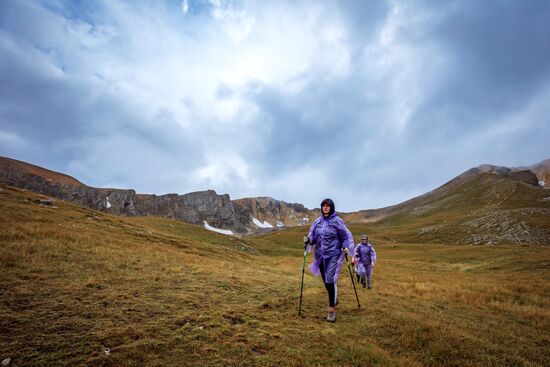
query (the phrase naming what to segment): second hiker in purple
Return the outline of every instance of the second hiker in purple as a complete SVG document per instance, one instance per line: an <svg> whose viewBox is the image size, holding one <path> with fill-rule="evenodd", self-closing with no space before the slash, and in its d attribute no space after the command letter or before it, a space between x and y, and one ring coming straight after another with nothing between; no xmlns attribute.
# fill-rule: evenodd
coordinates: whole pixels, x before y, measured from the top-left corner
<svg viewBox="0 0 550 367"><path fill-rule="evenodd" d="M345 225L344 221L336 214L334 202L330 199L324 199L321 204L321 216L312 223L308 235L304 236L304 243L307 244L315 245L314 254L314 261L309 268L314 275L321 275L328 294L328 309L327 320L333 322L336 320L335 307L338 302L337 282L345 253L353 257L354 249L354 242L352 234Z"/></svg>
<svg viewBox="0 0 550 367"><path fill-rule="evenodd" d="M368 289L371 289L371 279L372 269L376 262L376 253L373 246L368 240L368 236L364 233L361 237L361 241L358 245L355 250L355 257L354 261L357 265L357 274L364 288L368 285Z"/></svg>

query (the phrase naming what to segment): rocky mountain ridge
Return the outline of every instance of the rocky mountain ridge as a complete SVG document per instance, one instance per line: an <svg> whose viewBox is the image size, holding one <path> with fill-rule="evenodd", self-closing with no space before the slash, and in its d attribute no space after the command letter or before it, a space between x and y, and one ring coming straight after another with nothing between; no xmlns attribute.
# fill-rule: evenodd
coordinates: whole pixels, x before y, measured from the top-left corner
<svg viewBox="0 0 550 367"><path fill-rule="evenodd" d="M470 169L441 186L425 194L396 205L384 208L340 214L349 225L376 232L389 241L474 244L527 244L550 245L550 191L547 187L550 180L550 159L532 166L513 168L483 165ZM133 190L97 188L90 187L69 176L12 159L0 157L0 183L40 193L98 211L127 216L142 215L160 216L204 226L209 229L242 235L275 230L282 227L307 225L320 215L319 209L309 210L301 204L283 202L269 197L246 198L233 200L226 194L218 195L213 189L181 195L176 194L156 195L138 194Z"/></svg>
<svg viewBox="0 0 550 367"><path fill-rule="evenodd" d="M95 210L125 216L148 215L165 217L190 223L228 230L240 234L277 227L300 225L309 221L310 212L300 204L287 203L270 198L249 198L232 201L227 194L218 195L214 190L194 192L181 195L177 194L156 195L138 194L132 189L115 189L90 187L69 176L27 163L0 156L0 183L36 192Z"/></svg>

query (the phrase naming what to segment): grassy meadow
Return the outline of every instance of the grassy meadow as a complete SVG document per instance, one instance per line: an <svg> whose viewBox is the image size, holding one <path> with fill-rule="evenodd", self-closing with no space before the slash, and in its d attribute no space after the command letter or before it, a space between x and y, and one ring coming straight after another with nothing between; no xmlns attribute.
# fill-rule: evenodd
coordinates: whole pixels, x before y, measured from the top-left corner
<svg viewBox="0 0 550 367"><path fill-rule="evenodd" d="M342 268L336 324L325 322L327 298L321 280L305 273L302 317L297 316L303 255L301 240L306 228L294 228L254 238L237 238L220 235L185 223L154 217L122 218L85 209L57 200L53 206L41 204L42 195L2 186L0 194L0 361L10 357L9 366L83 365L98 366L276 366L547 366L550 358L550 248L530 246L471 246L383 242L392 235L368 228L379 259L374 271L373 290L358 289L361 309L357 305L347 267ZM356 239L367 228L351 227Z"/></svg>

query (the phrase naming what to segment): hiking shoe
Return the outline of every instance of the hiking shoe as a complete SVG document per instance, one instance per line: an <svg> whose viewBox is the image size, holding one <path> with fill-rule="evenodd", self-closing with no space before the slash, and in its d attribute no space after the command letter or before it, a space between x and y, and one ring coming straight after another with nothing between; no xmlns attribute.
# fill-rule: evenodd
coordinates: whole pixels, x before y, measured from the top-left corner
<svg viewBox="0 0 550 367"><path fill-rule="evenodd" d="M372 288L369 284L368 289L370 290Z"/></svg>
<svg viewBox="0 0 550 367"><path fill-rule="evenodd" d="M328 312L327 317L327 321L331 322L335 322L336 318L336 316L335 312Z"/></svg>
<svg viewBox="0 0 550 367"><path fill-rule="evenodd" d="M366 284L362 284L362 287L365 288L366 288ZM370 290L370 287L369 288Z"/></svg>

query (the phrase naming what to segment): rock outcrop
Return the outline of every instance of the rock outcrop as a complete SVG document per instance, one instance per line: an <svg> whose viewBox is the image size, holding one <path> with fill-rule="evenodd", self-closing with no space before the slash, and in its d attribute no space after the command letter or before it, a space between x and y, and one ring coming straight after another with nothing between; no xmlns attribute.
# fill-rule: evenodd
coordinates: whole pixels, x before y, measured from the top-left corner
<svg viewBox="0 0 550 367"><path fill-rule="evenodd" d="M194 224L202 225L204 221L214 227L222 229L230 229L239 233L246 232L245 225L239 222L236 217L234 208L228 194L219 195L213 190L195 192L182 195L174 194L160 195L162 196L140 194L136 195L135 206L138 215L146 215L161 216Z"/></svg>
<svg viewBox="0 0 550 367"><path fill-rule="evenodd" d="M537 164L530 166L529 169L530 170L536 175L539 181L539 184L541 187L550 188L550 159L547 159Z"/></svg>
<svg viewBox="0 0 550 367"><path fill-rule="evenodd" d="M319 215L317 213L306 208L301 204L284 202L268 197L257 197L255 198L245 198L232 201L234 206L237 219L240 223L244 223L250 231L256 231L259 229L266 229L280 227L288 227L304 225L309 223Z"/></svg>

